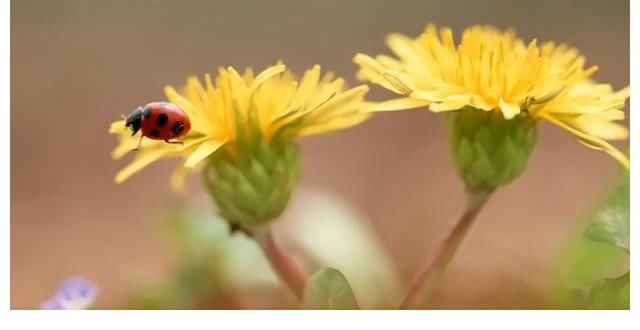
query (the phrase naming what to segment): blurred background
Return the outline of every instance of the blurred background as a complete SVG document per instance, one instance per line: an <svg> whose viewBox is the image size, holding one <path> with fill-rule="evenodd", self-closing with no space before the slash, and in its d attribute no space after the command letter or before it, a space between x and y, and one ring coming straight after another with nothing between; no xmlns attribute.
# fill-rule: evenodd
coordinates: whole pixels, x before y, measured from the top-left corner
<svg viewBox="0 0 640 330"><path fill-rule="evenodd" d="M629 84L629 3L625 1L336 1L147 1L17 0L11 3L11 307L17 309L36 308L68 274L82 274L100 285L99 308L122 307L135 283L160 280L173 270L178 260L154 229L168 206L206 197L197 175L193 175L186 193L179 195L170 190L167 179L174 164L170 160L154 164L120 186L113 182L114 173L127 162L114 162L109 155L116 139L107 133L108 124L133 108L164 97L162 89L166 84L181 85L187 75L212 72L220 65L261 69L281 59L297 73L317 63L355 83L352 57L356 52L387 53L383 37L393 31L415 36L430 22L453 27L457 37L464 27L476 23L515 28L524 39L555 40L576 46L587 56L587 64L601 67L594 77L619 89ZM606 154L586 149L564 132L543 122L537 148L523 177L498 192L481 214L430 308L544 308L544 295L559 255L568 238L585 226L580 220L611 186L619 168ZM449 162L442 119L421 110L378 115L356 128L303 140L303 174L300 186L330 191L365 218L397 268L400 282L405 284L425 259L431 255L452 224L452 216L462 205L463 189ZM388 98L388 92L373 86L370 99Z"/></svg>

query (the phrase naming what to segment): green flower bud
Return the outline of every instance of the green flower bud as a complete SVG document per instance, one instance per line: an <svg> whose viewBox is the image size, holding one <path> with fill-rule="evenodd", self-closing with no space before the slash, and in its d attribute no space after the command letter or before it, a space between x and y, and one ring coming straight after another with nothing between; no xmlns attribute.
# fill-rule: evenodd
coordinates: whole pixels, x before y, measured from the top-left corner
<svg viewBox="0 0 640 330"><path fill-rule="evenodd" d="M537 140L537 122L525 113L508 120L499 112L493 111L485 111L469 107L466 107L451 114L449 126L450 130L450 151L454 161L458 175L463 179L468 190L474 192L482 192L491 191L498 187L509 183L522 174L526 167Z"/></svg>
<svg viewBox="0 0 640 330"><path fill-rule="evenodd" d="M216 153L210 158L204 171L204 178L206 186L217 204L220 214L233 226L238 226L245 229L265 224L281 215L287 205L299 173L299 163L297 147L293 143L277 142L268 142L263 139L259 139L249 148L238 148L228 147Z"/></svg>

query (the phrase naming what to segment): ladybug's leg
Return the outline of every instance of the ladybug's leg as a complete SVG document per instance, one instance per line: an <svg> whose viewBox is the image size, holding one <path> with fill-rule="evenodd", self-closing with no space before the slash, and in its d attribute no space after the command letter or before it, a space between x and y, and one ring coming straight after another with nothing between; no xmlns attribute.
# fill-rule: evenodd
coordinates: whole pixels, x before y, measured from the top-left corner
<svg viewBox="0 0 640 330"><path fill-rule="evenodd" d="M136 151L140 149L141 144L143 137L143 135L141 134L138 145L137 146L134 150L133 148L133 151Z"/></svg>
<svg viewBox="0 0 640 330"><path fill-rule="evenodd" d="M170 141L167 139L163 140L167 143L172 144L178 144L182 145L185 144L181 141Z"/></svg>

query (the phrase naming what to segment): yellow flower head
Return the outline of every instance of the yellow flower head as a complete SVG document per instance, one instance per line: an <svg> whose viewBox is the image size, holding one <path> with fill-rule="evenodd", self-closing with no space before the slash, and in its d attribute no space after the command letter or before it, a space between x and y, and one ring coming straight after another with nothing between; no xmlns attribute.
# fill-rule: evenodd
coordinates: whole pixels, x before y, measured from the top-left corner
<svg viewBox="0 0 640 330"><path fill-rule="evenodd" d="M185 160L176 170L172 178L172 187L181 189L185 174L224 146L234 153L241 153L236 144L240 132L252 131L268 141L276 136L286 141L293 141L298 137L341 129L357 124L368 117L363 110L365 104L363 99L368 89L364 84L347 90L344 80L329 73L322 75L320 67L316 66L306 72L299 82L284 65L279 64L265 70L255 77L250 68L240 75L233 67L219 69L215 81L207 74L202 83L197 77L188 77L185 88L180 93L170 86L164 87L167 100L183 109L189 117L192 125L191 131L181 139L183 145L169 144L159 141L144 139L132 162L117 173L115 180L120 183L149 164L163 157L180 157ZM111 124L110 133L118 135L119 142L112 154L113 158L119 159L137 146L138 138L132 136L125 126L124 119Z"/></svg>
<svg viewBox="0 0 640 330"><path fill-rule="evenodd" d="M485 111L500 111L505 119L509 120L521 114L530 115L536 119L545 119L567 130L589 146L604 150L628 167L628 158L604 140L625 139L628 134L627 129L613 122L625 118L621 109L629 95L628 88L615 93L610 86L596 83L589 78L598 67L585 68L585 59L576 49L548 42L540 45L534 40L526 44L511 31L500 31L491 27L475 26L464 30L460 43L456 45L451 29L429 25L421 35L414 39L398 34L391 34L387 39L387 44L397 57L379 55L374 58L358 53L353 60L360 66L358 78L376 83L404 97L377 104L373 109L379 111L407 109L426 106L433 112L458 110L466 106Z"/></svg>

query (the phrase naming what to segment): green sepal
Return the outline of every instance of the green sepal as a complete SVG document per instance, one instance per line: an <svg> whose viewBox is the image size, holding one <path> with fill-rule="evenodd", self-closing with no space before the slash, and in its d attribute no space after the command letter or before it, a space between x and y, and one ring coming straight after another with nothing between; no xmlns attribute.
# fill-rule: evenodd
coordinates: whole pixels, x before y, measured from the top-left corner
<svg viewBox="0 0 640 330"><path fill-rule="evenodd" d="M245 134L241 145L227 145L210 157L204 172L205 183L210 193L216 202L220 215L229 222L245 228L249 228L265 224L280 216L286 207L299 176L299 158L296 144L273 141L267 142L259 134ZM250 142L248 139L255 139L259 138Z"/></svg>
<svg viewBox="0 0 640 330"><path fill-rule="evenodd" d="M485 111L469 107L450 113L449 124L449 136L450 152L455 164L457 174L461 177L470 191L491 191L500 186L510 183L524 172L537 140L537 122L525 113L508 120L498 111Z"/></svg>

